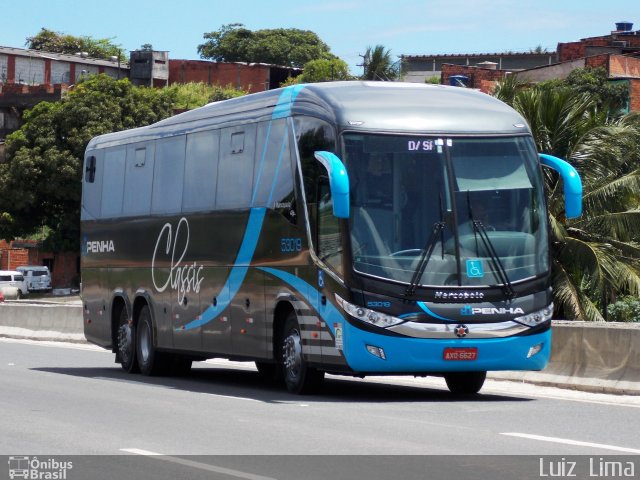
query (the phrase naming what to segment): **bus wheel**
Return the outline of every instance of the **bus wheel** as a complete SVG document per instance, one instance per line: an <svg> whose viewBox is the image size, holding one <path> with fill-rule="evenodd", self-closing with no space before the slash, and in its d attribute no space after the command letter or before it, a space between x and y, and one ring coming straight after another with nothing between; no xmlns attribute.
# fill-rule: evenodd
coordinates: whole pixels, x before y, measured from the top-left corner
<svg viewBox="0 0 640 480"><path fill-rule="evenodd" d="M122 369L129 373L135 373L137 370L137 365L135 357L135 325L129 320L126 308L122 306L117 333L117 356L116 361L120 361Z"/></svg>
<svg viewBox="0 0 640 480"><path fill-rule="evenodd" d="M324 378L324 372L308 366L303 357L302 352L302 346L301 331L298 323L295 314L291 313L285 323L284 333L281 352L282 370L287 390L292 393L299 394L311 393L319 388Z"/></svg>
<svg viewBox="0 0 640 480"><path fill-rule="evenodd" d="M149 306L145 305L140 312L137 324L136 339L136 350L137 362L141 373L145 375L156 375L166 373L167 369L167 363L164 355L156 351L154 345L153 327Z"/></svg>
<svg viewBox="0 0 640 480"><path fill-rule="evenodd" d="M486 378L486 374L485 370L480 372L456 372L445 374L444 378L451 393L462 395L470 395L478 393L482 387Z"/></svg>

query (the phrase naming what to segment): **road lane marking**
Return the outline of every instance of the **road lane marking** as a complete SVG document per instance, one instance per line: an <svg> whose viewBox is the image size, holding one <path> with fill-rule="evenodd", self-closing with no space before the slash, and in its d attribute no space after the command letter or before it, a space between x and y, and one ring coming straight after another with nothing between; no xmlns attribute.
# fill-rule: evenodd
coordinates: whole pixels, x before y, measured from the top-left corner
<svg viewBox="0 0 640 480"><path fill-rule="evenodd" d="M247 480L278 480L272 477L268 477L264 476L227 468L172 456L164 455L160 453L134 448L119 449L121 451L138 455L146 456L173 463L197 469L231 476Z"/></svg>
<svg viewBox="0 0 640 480"><path fill-rule="evenodd" d="M521 433L510 432L512 433L499 433L503 435L524 438L534 440L578 446L583 446L629 453L640 454L640 449L636 449L618 446L596 443L586 442L568 439Z"/></svg>

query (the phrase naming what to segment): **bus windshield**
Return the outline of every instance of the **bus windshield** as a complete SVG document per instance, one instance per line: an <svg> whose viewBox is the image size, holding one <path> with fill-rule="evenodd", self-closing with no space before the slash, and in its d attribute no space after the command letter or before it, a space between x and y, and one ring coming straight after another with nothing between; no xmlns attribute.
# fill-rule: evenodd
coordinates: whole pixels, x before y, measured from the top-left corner
<svg viewBox="0 0 640 480"><path fill-rule="evenodd" d="M353 266L356 272L403 283L428 286L492 286L509 284L546 273L549 268L546 220L541 176L534 147L529 137L459 138L418 137L347 133L344 137L344 158L350 180L352 213L349 221Z"/></svg>

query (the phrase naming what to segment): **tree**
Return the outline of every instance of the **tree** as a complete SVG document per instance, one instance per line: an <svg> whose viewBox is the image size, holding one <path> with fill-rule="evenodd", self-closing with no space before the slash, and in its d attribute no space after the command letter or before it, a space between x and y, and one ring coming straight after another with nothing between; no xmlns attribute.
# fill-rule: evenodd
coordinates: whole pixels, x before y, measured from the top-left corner
<svg viewBox="0 0 640 480"><path fill-rule="evenodd" d="M115 56L122 61L125 60L122 48L121 46L112 42L113 38L95 39L89 36L75 36L53 31L42 27L39 33L34 36L26 39L26 46L30 49L39 50L56 53L73 54L80 52L87 52L90 57L97 58L108 59Z"/></svg>
<svg viewBox="0 0 640 480"><path fill-rule="evenodd" d="M219 30L203 34L206 41L198 46L198 52L202 58L223 62L250 62L263 63L300 68L311 60L336 58L330 53L330 49L314 32L297 29L266 29L251 31L239 23L223 25Z"/></svg>
<svg viewBox="0 0 640 480"><path fill-rule="evenodd" d="M105 75L96 75L82 81L58 103L41 102L25 114L23 127L7 137L7 162L0 164L0 238L12 238L29 235L44 228L48 234L44 244L53 251L79 249L79 226L82 162L85 148L90 139L97 135L150 124L171 115L176 93L169 89L161 90L134 87L127 79L115 80Z"/></svg>
<svg viewBox="0 0 640 480"><path fill-rule="evenodd" d="M174 84L168 87L168 90L173 92L174 101L173 108L180 110L191 109L203 106L209 103L233 98L247 94L248 92L236 89L231 86L223 87L216 85L209 85L199 81L198 83Z"/></svg>
<svg viewBox="0 0 640 480"><path fill-rule="evenodd" d="M621 110L625 109L629 101L629 90L626 84L609 80L606 70L602 67L586 67L573 69L568 76L562 80L552 80L540 83L540 88L555 89L570 89L578 93L582 93L587 94L600 110L607 110L613 115L619 114Z"/></svg>
<svg viewBox="0 0 640 480"><path fill-rule="evenodd" d="M596 99L588 94L566 88L554 89L543 86L523 89L496 89L513 95L511 105L522 114L530 125L538 150L566 159L579 171L583 182L584 211L581 219L567 220L563 213L562 185L557 175L545 169L545 179L552 241L554 302L559 317L586 320L604 320L609 302L625 294L640 294L640 219L639 201L637 192L640 188L640 170L636 167L640 161L640 116L634 114L612 119L606 110L600 109Z"/></svg>
<svg viewBox="0 0 640 480"><path fill-rule="evenodd" d="M352 79L348 66L344 61L338 58L332 59L321 59L308 61L304 66L302 74L294 78L290 77L283 85L284 86L293 84L322 82L331 81L348 80Z"/></svg>
<svg viewBox="0 0 640 480"><path fill-rule="evenodd" d="M382 45L377 45L374 47L367 47L364 57L364 72L362 78L364 80L376 80L391 81L396 79L399 75L398 69L395 62L392 61L391 51L387 49Z"/></svg>

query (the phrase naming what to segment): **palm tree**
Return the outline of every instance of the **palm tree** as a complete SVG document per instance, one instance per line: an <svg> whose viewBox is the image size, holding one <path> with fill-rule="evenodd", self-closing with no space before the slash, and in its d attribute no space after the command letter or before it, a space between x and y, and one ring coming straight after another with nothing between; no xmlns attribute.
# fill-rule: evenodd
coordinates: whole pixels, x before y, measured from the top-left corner
<svg viewBox="0 0 640 480"><path fill-rule="evenodd" d="M598 108L590 97L565 88L553 89L536 87L515 89L502 87L511 104L529 122L538 150L566 159L579 171L583 182L583 215L580 219L566 220L563 211L562 186L557 175L545 169L545 175L552 240L553 283L555 295L556 314L565 318L600 321L606 319L606 304L624 294L640 295L640 216L638 193L640 187L640 142L640 115L632 114L614 118L606 111Z"/></svg>
<svg viewBox="0 0 640 480"><path fill-rule="evenodd" d="M398 76L398 71L392 59L391 52L382 45L377 45L374 47L367 47L364 57L364 73L362 77L363 80L377 80L390 81L395 80Z"/></svg>

